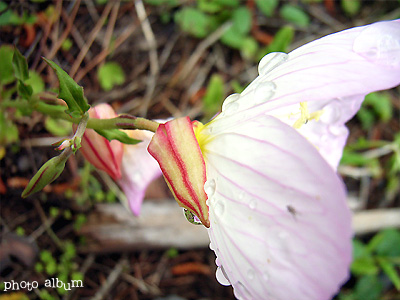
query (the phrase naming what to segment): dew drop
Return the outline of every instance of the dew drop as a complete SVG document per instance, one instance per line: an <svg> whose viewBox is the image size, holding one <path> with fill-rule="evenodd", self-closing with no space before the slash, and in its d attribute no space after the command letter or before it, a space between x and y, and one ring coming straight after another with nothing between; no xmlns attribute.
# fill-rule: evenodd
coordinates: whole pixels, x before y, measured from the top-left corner
<svg viewBox="0 0 400 300"><path fill-rule="evenodd" d="M234 294L237 299L253 299L250 293L247 289L241 282L237 282L234 286Z"/></svg>
<svg viewBox="0 0 400 300"><path fill-rule="evenodd" d="M242 200L245 198L245 192L244 191L240 191L237 196L237 199L241 201Z"/></svg>
<svg viewBox="0 0 400 300"><path fill-rule="evenodd" d="M267 272L263 272L262 276L263 280L267 282L267 280L268 282L270 278L268 273Z"/></svg>
<svg viewBox="0 0 400 300"><path fill-rule="evenodd" d="M234 113L235 112L239 109L239 103L235 102L233 102L228 104L223 107L223 112L225 115L229 115Z"/></svg>
<svg viewBox="0 0 400 300"><path fill-rule="evenodd" d="M234 93L236 94L231 94L231 95L227 97L223 103L222 107L222 111L225 111L227 105L228 106L230 104L235 103L238 99L239 101L240 95L239 93Z"/></svg>
<svg viewBox="0 0 400 300"><path fill-rule="evenodd" d="M216 278L221 285L227 286L231 285L231 284L222 266L220 267L218 267L216 273Z"/></svg>
<svg viewBox="0 0 400 300"><path fill-rule="evenodd" d="M255 199L251 199L248 205L250 209L254 210L255 209L257 205L257 201Z"/></svg>
<svg viewBox="0 0 400 300"><path fill-rule="evenodd" d="M249 269L247 272L247 276L249 280L253 280L255 276L255 273L253 269Z"/></svg>
<svg viewBox="0 0 400 300"><path fill-rule="evenodd" d="M267 101L272 98L275 92L276 88L276 87L275 83L274 83L270 81L266 82L262 82L257 85L254 89L253 92L253 96L252 98L254 102L254 104L260 104Z"/></svg>
<svg viewBox="0 0 400 300"><path fill-rule="evenodd" d="M388 22L380 22L382 23L377 23L371 26L367 26L355 39L353 45L353 51L366 59L378 64L381 64L387 66L392 66L396 67L400 65L400 56L397 54L400 49L400 41L398 37L400 36L400 26L395 26Z"/></svg>
<svg viewBox="0 0 400 300"><path fill-rule="evenodd" d="M216 183L214 179L208 179L204 185L204 188L205 192L209 198L213 196L215 192L216 188Z"/></svg>
<svg viewBox="0 0 400 300"><path fill-rule="evenodd" d="M260 75L264 75L271 71L283 63L288 60L288 54L280 52L274 52L268 54L262 58L258 66L258 71Z"/></svg>
<svg viewBox="0 0 400 300"><path fill-rule="evenodd" d="M218 201L215 206L214 209L215 214L219 216L222 216L224 212L225 208L224 203L223 205L222 201Z"/></svg>
<svg viewBox="0 0 400 300"><path fill-rule="evenodd" d="M279 238L282 239L286 239L287 238L289 234L287 232L283 231L281 231L278 235Z"/></svg>
<svg viewBox="0 0 400 300"><path fill-rule="evenodd" d="M185 216L189 222L195 225L202 225L202 224L199 218L194 214L190 211L184 208L183 211Z"/></svg>

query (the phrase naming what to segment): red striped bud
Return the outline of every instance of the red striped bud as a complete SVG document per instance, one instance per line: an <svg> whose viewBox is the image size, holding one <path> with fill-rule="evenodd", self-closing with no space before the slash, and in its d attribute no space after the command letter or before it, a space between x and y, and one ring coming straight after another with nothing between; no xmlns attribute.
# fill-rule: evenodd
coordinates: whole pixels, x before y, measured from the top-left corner
<svg viewBox="0 0 400 300"><path fill-rule="evenodd" d="M192 123L188 117L173 120L164 124L160 124L148 147L148 151L158 162L168 185L179 205L185 208L193 213L201 220L202 224L208 228L210 224L208 216L207 196L204 190L204 185L206 181L206 169L204 159L197 140L193 131Z"/></svg>

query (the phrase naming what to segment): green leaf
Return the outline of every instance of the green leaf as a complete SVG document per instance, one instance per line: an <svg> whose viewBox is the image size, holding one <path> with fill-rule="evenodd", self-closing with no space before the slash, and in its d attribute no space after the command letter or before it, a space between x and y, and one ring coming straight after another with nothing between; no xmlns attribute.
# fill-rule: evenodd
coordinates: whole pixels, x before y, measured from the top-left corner
<svg viewBox="0 0 400 300"><path fill-rule="evenodd" d="M5 85L10 83L14 81L15 79L12 60L13 60L14 51L13 47L6 45L0 46L0 83Z"/></svg>
<svg viewBox="0 0 400 300"><path fill-rule="evenodd" d="M400 277L394 265L390 261L385 258L381 257L378 257L377 259L380 266L384 272L392 282L398 291L400 291Z"/></svg>
<svg viewBox="0 0 400 300"><path fill-rule="evenodd" d="M400 231L395 229L390 229L390 228L381 231L372 238L368 245L368 249L376 253L381 256L386 256L391 257L400 256Z"/></svg>
<svg viewBox="0 0 400 300"><path fill-rule="evenodd" d="M20 52L17 48L15 48L12 63L13 63L13 67L14 73L16 78L24 82L29 78L28 66L27 62L25 58Z"/></svg>
<svg viewBox="0 0 400 300"><path fill-rule="evenodd" d="M361 6L361 1L359 0L341 0L341 6L343 10L347 15L352 16L356 15L360 10Z"/></svg>
<svg viewBox="0 0 400 300"><path fill-rule="evenodd" d="M48 132L55 136L65 136L69 135L72 131L71 123L67 121L60 119L54 119L50 117L47 117L45 121L45 127Z"/></svg>
<svg viewBox="0 0 400 300"><path fill-rule="evenodd" d="M360 120L361 124L361 126L364 130L368 130L372 128L372 127L375 123L375 117L373 112L368 109L361 107L356 116Z"/></svg>
<svg viewBox="0 0 400 300"><path fill-rule="evenodd" d="M263 57L267 54L273 52L288 52L288 48L292 42L294 35L295 31L293 27L291 26L283 26L275 35L272 42L265 48L260 52L259 59Z"/></svg>
<svg viewBox="0 0 400 300"><path fill-rule="evenodd" d="M108 129L106 130L96 130L96 132L104 137L108 140L110 141L114 139L126 144L136 144L142 141L131 138L124 132L118 129Z"/></svg>
<svg viewBox="0 0 400 300"><path fill-rule="evenodd" d="M211 78L207 87L206 93L203 99L205 118L209 119L217 112L220 110L221 106L224 96L224 82L222 77L218 74L214 74Z"/></svg>
<svg viewBox="0 0 400 300"><path fill-rule="evenodd" d="M69 51L73 45L73 43L71 39L67 38L63 41L63 42L61 46L61 49L64 51Z"/></svg>
<svg viewBox="0 0 400 300"><path fill-rule="evenodd" d="M353 274L357 276L364 275L371 275L378 274L379 270L372 255L364 244L357 240L353 240L353 261L351 265L351 270Z"/></svg>
<svg viewBox="0 0 400 300"><path fill-rule="evenodd" d="M17 126L10 120L6 117L6 112L1 110L0 115L0 145L7 145L16 142L19 138L19 134Z"/></svg>
<svg viewBox="0 0 400 300"><path fill-rule="evenodd" d="M383 290L383 285L382 283L377 276L371 275L369 276L364 276L359 279L356 284L354 289L355 293L355 296L357 300L375 300L380 299L380 296Z"/></svg>
<svg viewBox="0 0 400 300"><path fill-rule="evenodd" d="M220 38L221 42L230 47L236 49L241 49L245 41L246 38L247 37L235 31L235 30L231 25Z"/></svg>
<svg viewBox="0 0 400 300"><path fill-rule="evenodd" d="M17 87L17 91L19 95L20 96L24 99L28 100L31 98L33 91L32 87L31 86L24 83L23 81L19 80L18 79Z"/></svg>
<svg viewBox="0 0 400 300"><path fill-rule="evenodd" d="M190 7L184 7L175 14L174 18L176 23L180 26L181 30L190 34L198 38L203 38L207 36L216 26L214 21L212 17L197 9Z"/></svg>
<svg viewBox="0 0 400 300"><path fill-rule="evenodd" d="M35 71L31 70L29 72L29 79L25 81L25 83L31 86L33 91L33 94L36 94L45 90L45 85L43 80L39 74Z"/></svg>
<svg viewBox="0 0 400 300"><path fill-rule="evenodd" d="M180 5L178 0L144 0L145 3L156 6L165 5L172 7Z"/></svg>
<svg viewBox="0 0 400 300"><path fill-rule="evenodd" d="M387 122L392 119L393 113L393 106L390 95L388 93L380 92L375 92L367 95L366 96L362 106L364 108L368 107L372 108L374 112L378 115L379 119L384 122Z"/></svg>
<svg viewBox="0 0 400 300"><path fill-rule="evenodd" d="M257 6L263 14L267 16L267 17L271 17L279 3L279 0L257 0L255 1Z"/></svg>
<svg viewBox="0 0 400 300"><path fill-rule="evenodd" d="M83 88L76 83L63 69L53 62L44 58L44 59L53 69L55 71L59 81L59 93L58 97L66 102L68 106L68 110L65 112L74 117L80 118L90 107L85 98L83 92Z"/></svg>
<svg viewBox="0 0 400 300"><path fill-rule="evenodd" d="M244 58L249 59L255 59L256 57L256 53L258 52L259 48L257 41L252 37L248 36L250 37L245 38L241 47L241 53Z"/></svg>
<svg viewBox="0 0 400 300"><path fill-rule="evenodd" d="M232 16L232 20L233 24L231 28L238 34L242 35L246 35L250 32L252 20L251 16L251 12L249 10L246 6L243 6L238 8L233 12Z"/></svg>
<svg viewBox="0 0 400 300"><path fill-rule="evenodd" d="M125 76L124 72L122 68L118 63L114 62L107 62L104 64L98 69L97 74L98 79L101 86L105 91L109 91L116 85L120 85L124 83L125 81Z"/></svg>
<svg viewBox="0 0 400 300"><path fill-rule="evenodd" d="M310 22L310 19L308 15L301 9L297 6L289 4L284 4L286 5L283 5L280 11L280 15L286 20L300 27L304 28L308 26Z"/></svg>

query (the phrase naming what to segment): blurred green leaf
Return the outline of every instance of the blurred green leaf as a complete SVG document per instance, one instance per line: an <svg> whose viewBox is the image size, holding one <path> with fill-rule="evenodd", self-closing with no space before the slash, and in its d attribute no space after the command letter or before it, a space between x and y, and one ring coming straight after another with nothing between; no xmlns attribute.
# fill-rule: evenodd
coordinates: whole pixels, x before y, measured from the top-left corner
<svg viewBox="0 0 400 300"><path fill-rule="evenodd" d="M13 66L14 73L16 78L24 82L29 78L28 65L26 59L20 52L17 48L15 48L12 62Z"/></svg>
<svg viewBox="0 0 400 300"><path fill-rule="evenodd" d="M106 130L96 130L96 132L104 137L110 141L114 139L126 144L136 144L142 141L131 138L124 132L120 130L116 129L108 129Z"/></svg>
<svg viewBox="0 0 400 300"><path fill-rule="evenodd" d="M247 7L245 6L241 6L243 7L240 7L235 10L234 11L232 15L232 20L233 24L231 28L237 33L242 35L246 35L250 32L252 19L251 18L251 13Z"/></svg>
<svg viewBox="0 0 400 300"><path fill-rule="evenodd" d="M26 80L25 83L31 86L34 94L41 92L45 90L45 86L44 82L42 78L36 71L30 70L29 71L29 79Z"/></svg>
<svg viewBox="0 0 400 300"><path fill-rule="evenodd" d="M18 79L17 86L17 91L19 95L20 96L24 99L28 100L31 98L33 91L33 90L31 86L24 83L23 81L19 80Z"/></svg>
<svg viewBox="0 0 400 300"><path fill-rule="evenodd" d="M291 26L283 26L275 35L272 42L260 52L259 56L259 60L267 54L273 52L288 52L288 48L293 40L295 31L293 27Z"/></svg>
<svg viewBox="0 0 400 300"><path fill-rule="evenodd" d="M72 127L70 122L60 119L54 119L50 117L47 117L45 121L45 127L48 132L55 136L65 136L69 135L72 131Z"/></svg>
<svg viewBox="0 0 400 300"><path fill-rule="evenodd" d="M3 146L16 142L19 138L19 134L17 126L10 120L7 118L6 113L5 111L1 111L0 114L0 145L5 145Z"/></svg>
<svg viewBox="0 0 400 300"><path fill-rule="evenodd" d="M165 5L172 7L180 5L179 4L179 0L144 0L144 4L145 3L156 6Z"/></svg>
<svg viewBox="0 0 400 300"><path fill-rule="evenodd" d="M371 240L368 245L369 250L374 252L381 256L387 256L389 257L400 256L400 231L395 229L385 229L376 234Z"/></svg>
<svg viewBox="0 0 400 300"><path fill-rule="evenodd" d="M352 16L356 15L360 10L361 6L361 0L341 0L341 6L343 10L347 15Z"/></svg>
<svg viewBox="0 0 400 300"><path fill-rule="evenodd" d="M371 253L365 245L357 240L353 240L353 261L351 265L351 270L353 274L357 276L364 275L371 275L378 274L379 270L373 257Z"/></svg>
<svg viewBox="0 0 400 300"><path fill-rule="evenodd" d="M0 46L0 84L4 84L5 85L10 83L14 81L15 80L12 61L13 59L14 51L13 47L6 45Z"/></svg>
<svg viewBox="0 0 400 300"><path fill-rule="evenodd" d="M220 39L222 43L232 48L237 49L241 49L241 48L245 41L246 37L246 36L243 35L236 32L231 25L225 32Z"/></svg>
<svg viewBox="0 0 400 300"><path fill-rule="evenodd" d="M249 36L250 37L245 38L242 44L241 49L241 53L244 58L249 59L255 59L256 57L256 53L258 52L259 48L257 41L253 38Z"/></svg>
<svg viewBox="0 0 400 300"><path fill-rule="evenodd" d="M356 284L354 289L355 293L355 298L358 300L375 300L380 299L380 296L383 290L383 285L382 283L377 276L371 275L367 275L369 276L364 276L359 279Z"/></svg>
<svg viewBox="0 0 400 300"><path fill-rule="evenodd" d="M53 62L44 58L45 61L52 67L56 74L58 78L59 82L59 93L58 97L66 102L68 106L68 110L65 112L74 117L81 117L90 107L87 102L84 96L83 92L83 88L76 83L63 69Z"/></svg>
<svg viewBox="0 0 400 300"><path fill-rule="evenodd" d="M361 107L359 111L357 113L357 117L360 121L361 122L361 126L364 130L368 130L372 128L375 123L375 117L372 111L369 110L363 107Z"/></svg>
<svg viewBox="0 0 400 300"><path fill-rule="evenodd" d="M302 9L297 6L290 4L284 4L280 10L280 13L281 17L290 22L300 27L304 28L308 26L310 22L310 19L308 15Z"/></svg>
<svg viewBox="0 0 400 300"><path fill-rule="evenodd" d="M115 85L120 85L124 83L125 81L125 74L122 68L118 63L114 62L107 62L104 64L98 69L97 74L101 87L106 91L110 91Z"/></svg>
<svg viewBox="0 0 400 300"><path fill-rule="evenodd" d="M217 74L213 74L211 78L207 87L206 93L203 99L204 110L206 119L209 119L219 111L224 97L224 82L221 76Z"/></svg>
<svg viewBox="0 0 400 300"><path fill-rule="evenodd" d="M215 27L214 21L213 21L212 17L197 9L190 7L184 7L175 14L174 18L176 23L180 26L181 30L190 34L198 38L203 38L207 36Z"/></svg>
<svg viewBox="0 0 400 300"><path fill-rule="evenodd" d="M380 266L383 271L388 277L391 281L398 291L400 291L400 277L395 267L392 262L391 262L387 259L383 257L378 257L377 259ZM400 247L400 245L397 246Z"/></svg>
<svg viewBox="0 0 400 300"><path fill-rule="evenodd" d="M73 42L70 40L72 39L66 38L63 42L61 46L61 49L64 51L69 51L73 45Z"/></svg>
<svg viewBox="0 0 400 300"><path fill-rule="evenodd" d="M3 26L12 25L33 24L36 22L37 18L35 15L31 15L24 11L21 17L16 14L13 10L9 8L5 2L1 1L0 4L0 27Z"/></svg>
<svg viewBox="0 0 400 300"><path fill-rule="evenodd" d="M279 0L257 0L255 1L257 6L263 14L267 16L267 17L271 17L279 3Z"/></svg>
<svg viewBox="0 0 400 300"><path fill-rule="evenodd" d="M393 107L390 96L388 93L382 92L375 92L373 93L367 94L363 103L363 107L371 107L376 113L381 121L386 122L387 122L392 118L393 114Z"/></svg>

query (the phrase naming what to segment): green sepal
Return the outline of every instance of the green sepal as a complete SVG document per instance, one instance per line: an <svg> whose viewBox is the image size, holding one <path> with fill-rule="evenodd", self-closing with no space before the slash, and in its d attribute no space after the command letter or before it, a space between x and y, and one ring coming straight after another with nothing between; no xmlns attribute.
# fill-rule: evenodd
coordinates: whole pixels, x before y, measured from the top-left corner
<svg viewBox="0 0 400 300"><path fill-rule="evenodd" d="M54 157L46 162L39 170L30 181L27 186L24 190L21 196L23 198L27 197L43 189L47 185L54 181L62 172L64 170L65 164L69 156L62 153L58 156Z"/></svg>
<svg viewBox="0 0 400 300"><path fill-rule="evenodd" d="M68 110L65 112L72 117L78 118L82 116L90 107L85 98L83 92L83 88L76 83L65 71L52 61L43 58L50 66L55 71L59 81L59 93L58 97L66 102L68 106Z"/></svg>
<svg viewBox="0 0 400 300"><path fill-rule="evenodd" d="M20 52L17 48L15 48L13 57L12 62L13 67L15 76L18 79L23 82L28 79L29 79L29 75L28 66L27 62L25 58Z"/></svg>
<svg viewBox="0 0 400 300"><path fill-rule="evenodd" d="M130 137L124 132L118 129L109 129L105 130L95 130L96 132L110 141L113 140L117 140L125 144L129 144L133 145L138 143L142 141L140 140L134 139Z"/></svg>

